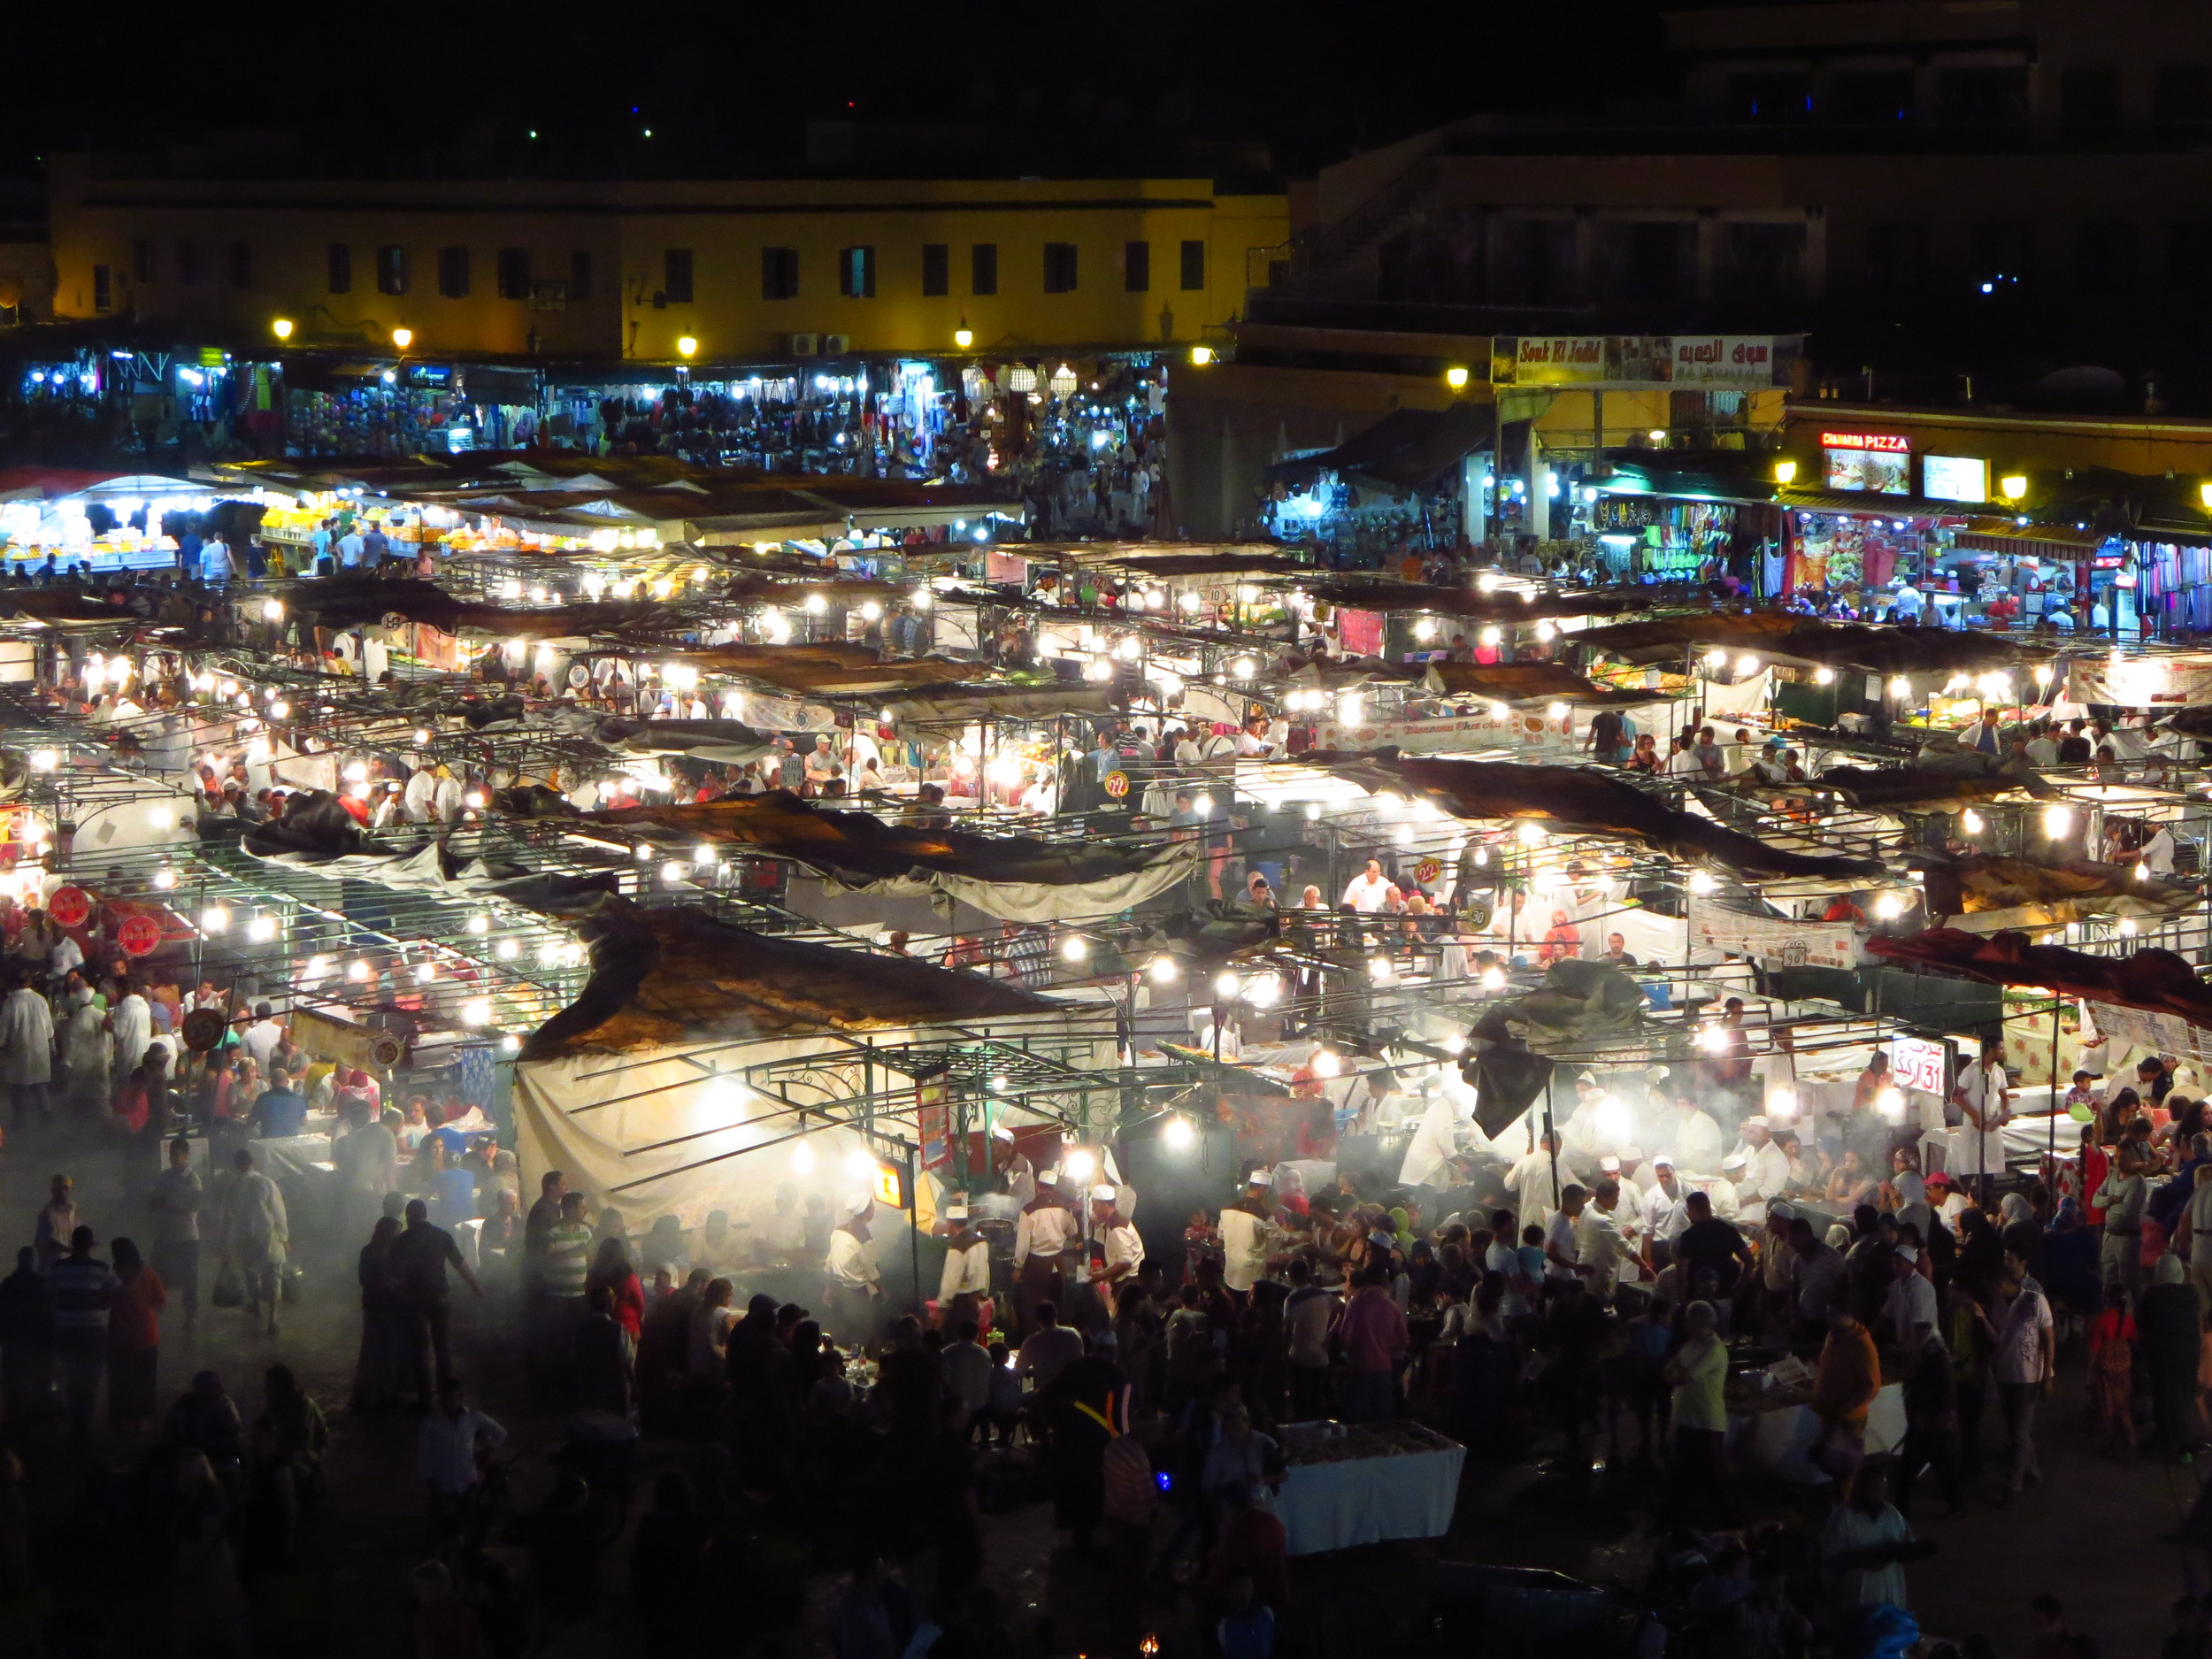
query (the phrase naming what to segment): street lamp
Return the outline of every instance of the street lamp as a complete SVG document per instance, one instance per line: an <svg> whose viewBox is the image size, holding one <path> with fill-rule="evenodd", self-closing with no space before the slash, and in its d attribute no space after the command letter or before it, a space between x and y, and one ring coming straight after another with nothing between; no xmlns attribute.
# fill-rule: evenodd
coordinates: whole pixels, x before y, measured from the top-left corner
<svg viewBox="0 0 2212 1659"><path fill-rule="evenodd" d="M1190 352L1190 360L1194 365L1202 366L1209 365L1214 360L1215 353L1211 348L1204 345L1194 345Z"/></svg>
<svg viewBox="0 0 2212 1659"><path fill-rule="evenodd" d="M279 317L273 319L271 325L273 335L280 341L288 340L293 334L295 328L294 321L287 318Z"/></svg>
<svg viewBox="0 0 2212 1659"><path fill-rule="evenodd" d="M2029 481L2024 474L2004 475L1999 481L2000 494L2008 503L2016 503L2024 499L2028 490Z"/></svg>
<svg viewBox="0 0 2212 1659"><path fill-rule="evenodd" d="M675 343L677 350L680 357L687 360L695 357L698 348L698 342L695 337L687 334L678 338Z"/></svg>
<svg viewBox="0 0 2212 1659"><path fill-rule="evenodd" d="M1469 382L1470 372L1465 366L1453 365L1446 369L1445 377L1448 387L1455 391L1463 389Z"/></svg>
<svg viewBox="0 0 2212 1659"><path fill-rule="evenodd" d="M972 345L974 338L973 331L968 326L964 316L959 325L954 332L953 337L956 349L963 350L969 349Z"/></svg>
<svg viewBox="0 0 2212 1659"><path fill-rule="evenodd" d="M402 325L393 328L390 336L391 342L395 348L403 352L406 351L411 345L414 336L413 330Z"/></svg>
<svg viewBox="0 0 2212 1659"><path fill-rule="evenodd" d="M1798 465L1795 460L1785 458L1778 461L1774 467L1774 477L1778 485L1786 487L1794 482L1798 473Z"/></svg>

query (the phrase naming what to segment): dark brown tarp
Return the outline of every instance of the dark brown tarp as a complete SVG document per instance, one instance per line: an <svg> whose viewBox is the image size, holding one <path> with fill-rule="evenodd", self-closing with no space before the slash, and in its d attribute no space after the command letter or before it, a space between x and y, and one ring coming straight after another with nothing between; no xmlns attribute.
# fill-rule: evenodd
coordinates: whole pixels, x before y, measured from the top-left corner
<svg viewBox="0 0 2212 1659"><path fill-rule="evenodd" d="M2085 909L2096 910L2096 900L2125 899L2136 901L2145 911L2178 911L2200 901L2200 894L2187 885L2154 876L2138 879L2132 867L2081 860L2048 864L1992 854L1970 856L1953 862L1967 915L2028 904L2088 901Z"/></svg>
<svg viewBox="0 0 2212 1659"><path fill-rule="evenodd" d="M2125 958L2096 956L2062 947L2031 944L2028 934L2009 930L1985 937L1954 929L1932 929L1903 939L1871 938L1866 942L1869 954L1891 961L1937 968L1994 985L2041 987L2053 992L2177 1017L2198 1026L2212 1028L2212 991L2183 957L2163 949L2144 949Z"/></svg>
<svg viewBox="0 0 2212 1659"><path fill-rule="evenodd" d="M1476 588L1397 581L1356 576L1305 582L1303 590L1329 603L1382 612L1426 611L1475 622L1524 623L1551 618L1607 615L1647 610L1679 595L1651 588L1531 592L1508 589L1486 594Z"/></svg>
<svg viewBox="0 0 2212 1659"><path fill-rule="evenodd" d="M646 910L611 896L601 902L580 929L592 944L593 972L579 997L526 1039L519 1058L531 1061L583 1052L626 1052L683 1041L827 1030L862 1033L1051 1011L1056 1005L1011 986L900 956L765 934L719 923L694 907Z"/></svg>
<svg viewBox="0 0 2212 1659"><path fill-rule="evenodd" d="M646 622L660 607L642 603L574 605L531 609L510 608L459 599L430 580L333 577L295 584L288 594L294 611L325 629L341 629L380 622L391 616L432 626L450 635L471 630L510 638L539 639L611 635Z"/></svg>
<svg viewBox="0 0 2212 1659"><path fill-rule="evenodd" d="M1871 810L1996 798L2017 791L2042 799L2057 795L2031 766L2002 761L1973 750L1962 750L1937 763L1895 769L1838 767L1821 772L1811 787L1838 793L1856 806Z"/></svg>
<svg viewBox="0 0 2212 1659"><path fill-rule="evenodd" d="M1685 651L1703 645L1764 651L1778 656L1839 666L1849 665L1885 673L1925 673L2004 670L2017 666L2022 654L2019 646L2001 637L1962 631L1818 623L1780 612L1762 612L1747 615L1713 614L1662 618L1581 631L1571 637L1572 642L1632 661L1678 660Z"/></svg>
<svg viewBox="0 0 2212 1659"><path fill-rule="evenodd" d="M663 660L692 665L703 672L745 676L797 694L870 694L956 682L974 672L977 665L937 657L884 661L875 649L857 645L724 645L656 653Z"/></svg>
<svg viewBox="0 0 2212 1659"><path fill-rule="evenodd" d="M1746 876L1776 879L1796 877L1847 879L1878 877L1885 868L1878 860L1802 854L1778 849L1699 815L1675 810L1621 777L1571 766L1395 757L1387 749L1371 757L1316 752L1301 757L1302 764L1333 766L1355 778L1380 770L1411 792L1425 794L1460 818L1526 819L1552 824L1572 832L1614 835L1638 841L1683 862L1717 864Z"/></svg>
<svg viewBox="0 0 2212 1659"><path fill-rule="evenodd" d="M1655 701L1661 694L1647 691L1624 691L1600 685L1563 665L1550 663L1481 664L1443 662L1428 664L1426 672L1434 689L1443 695L1476 697L1507 702L1558 699L1589 704L1639 704Z"/></svg>
<svg viewBox="0 0 2212 1659"><path fill-rule="evenodd" d="M659 830L683 841L746 847L766 855L793 858L849 879L872 880L905 876L918 869L994 881L1069 886L1100 880L1147 867L1159 858L1158 848L1126 849L1096 843L1052 842L1027 837L1002 837L890 822L867 812L818 807L783 790L706 803L618 808L584 815L583 823Z"/></svg>

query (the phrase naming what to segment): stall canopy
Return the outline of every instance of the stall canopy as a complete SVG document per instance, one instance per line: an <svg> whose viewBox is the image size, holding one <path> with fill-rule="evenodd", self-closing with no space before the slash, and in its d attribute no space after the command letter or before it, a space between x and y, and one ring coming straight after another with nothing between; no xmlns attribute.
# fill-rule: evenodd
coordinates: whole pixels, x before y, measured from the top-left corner
<svg viewBox="0 0 2212 1659"><path fill-rule="evenodd" d="M1765 612L1747 615L1713 614L1670 617L1585 630L1573 635L1573 642L1632 661L1665 661L1701 645L1756 650L1807 663L1855 666L1890 675L2007 670L2019 664L2021 649L2002 638L1964 631L1816 623L1779 613Z"/></svg>
<svg viewBox="0 0 2212 1659"><path fill-rule="evenodd" d="M705 803L618 808L587 815L584 823L656 833L679 843L745 847L761 854L795 859L849 887L885 895L932 895L964 901L1000 919L1036 922L1100 917L1143 902L1192 874L1198 855L1196 841L1134 849L1089 842L1056 842L1025 837L985 836L955 829L892 824L866 812L818 808L784 790Z"/></svg>
<svg viewBox="0 0 2212 1659"><path fill-rule="evenodd" d="M1988 853L1950 861L1947 874L1955 880L1959 913L1974 918L1970 930L1979 933L1995 931L1995 925L2053 926L2095 915L2162 917L2176 915L2202 902L2201 895L2192 886L2147 873L2139 877L2131 867L2080 860L2047 864ZM1950 914L1949 907L1936 904L1939 864L1932 860L1927 875L1931 906Z"/></svg>
<svg viewBox="0 0 2212 1659"><path fill-rule="evenodd" d="M900 727L945 727L995 719L1040 721L1069 715L1095 717L1112 713L1122 696L1110 686L1023 686L961 682L909 690L884 702L881 707Z"/></svg>
<svg viewBox="0 0 2212 1659"><path fill-rule="evenodd" d="M1683 862L1717 864L1747 876L1770 879L1809 877L1849 879L1879 877L1885 869L1878 860L1801 854L1773 847L1703 816L1672 810L1620 777L1575 767L1398 757L1387 749L1376 756L1310 754L1302 757L1307 764L1327 764L1355 780L1371 780L1378 771L1399 787L1430 798L1460 818L1528 819L1558 826L1565 830L1632 839Z"/></svg>
<svg viewBox="0 0 2212 1659"><path fill-rule="evenodd" d="M645 910L613 896L602 900L582 926L592 945L592 974L576 1000L527 1038L520 1057L531 1062L583 1053L634 1052L703 1036L736 1040L808 1031L859 1033L1055 1012L1056 1005L1013 986L904 957L762 933L718 922L694 907Z"/></svg>
<svg viewBox="0 0 2212 1659"><path fill-rule="evenodd" d="M1488 406L1461 403L1443 411L1398 410L1333 449L1272 465L1265 476L1298 488L1307 488L1322 472L1335 472L1405 490L1417 489L1494 441L1494 411Z"/></svg>

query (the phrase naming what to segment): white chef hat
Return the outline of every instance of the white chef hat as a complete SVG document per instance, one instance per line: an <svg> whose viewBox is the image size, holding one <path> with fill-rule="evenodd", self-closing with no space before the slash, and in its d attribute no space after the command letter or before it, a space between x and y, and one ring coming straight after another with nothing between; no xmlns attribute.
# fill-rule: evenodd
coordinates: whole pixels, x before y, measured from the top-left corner
<svg viewBox="0 0 2212 1659"><path fill-rule="evenodd" d="M1616 1174L1621 1170L1622 1161L1617 1156L1607 1155L1601 1157L1599 1166L1601 1173Z"/></svg>
<svg viewBox="0 0 2212 1659"><path fill-rule="evenodd" d="M964 1221L969 1218L970 1211L966 1205L952 1205L945 1208L941 1213L944 1219L949 1221Z"/></svg>
<svg viewBox="0 0 2212 1659"><path fill-rule="evenodd" d="M1916 1248L1909 1244L1901 1244L1895 1247L1895 1256L1909 1264L1916 1264L1919 1258L1919 1253Z"/></svg>
<svg viewBox="0 0 2212 1659"><path fill-rule="evenodd" d="M1741 1126L1747 1128L1755 1126L1765 1129L1770 1128L1770 1119L1765 1114L1755 1114L1743 1118Z"/></svg>
<svg viewBox="0 0 2212 1659"><path fill-rule="evenodd" d="M1255 1170L1248 1177L1248 1185L1271 1187L1275 1184L1273 1175L1267 1170Z"/></svg>
<svg viewBox="0 0 2212 1659"><path fill-rule="evenodd" d="M873 1202L872 1196L866 1194L856 1194L848 1197L845 1202L845 1212L848 1217L858 1217L870 1210Z"/></svg>
<svg viewBox="0 0 2212 1659"><path fill-rule="evenodd" d="M1056 1165L1040 1172L1035 1179L1039 1185L1056 1186L1059 1179L1059 1171Z"/></svg>
<svg viewBox="0 0 2212 1659"><path fill-rule="evenodd" d="M1089 1195L1093 1201L1112 1203L1118 1201L1118 1189L1113 1185L1107 1183L1101 1183L1092 1188Z"/></svg>
<svg viewBox="0 0 2212 1659"><path fill-rule="evenodd" d="M1620 1155L1620 1163L1626 1164L1645 1162L1645 1156L1640 1148L1631 1146L1624 1148Z"/></svg>
<svg viewBox="0 0 2212 1659"><path fill-rule="evenodd" d="M1663 1165L1671 1169L1675 1167L1675 1161L1672 1155L1663 1151L1653 1155L1649 1161L1654 1167Z"/></svg>
<svg viewBox="0 0 2212 1659"><path fill-rule="evenodd" d="M1585 1069L1577 1078L1578 1084L1588 1084L1595 1086L1598 1080L1594 1071Z"/></svg>
<svg viewBox="0 0 2212 1659"><path fill-rule="evenodd" d="M1721 1167L1724 1171L1734 1169L1741 1169L1746 1167L1747 1161L1743 1155L1737 1153L1731 1153L1722 1159Z"/></svg>

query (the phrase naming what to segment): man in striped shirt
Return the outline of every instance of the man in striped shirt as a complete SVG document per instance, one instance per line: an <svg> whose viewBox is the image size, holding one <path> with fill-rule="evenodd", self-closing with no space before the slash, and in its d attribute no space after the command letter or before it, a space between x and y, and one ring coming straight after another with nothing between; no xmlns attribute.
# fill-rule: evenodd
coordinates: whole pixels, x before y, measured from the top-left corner
<svg viewBox="0 0 2212 1659"><path fill-rule="evenodd" d="M108 1263L92 1256L96 1237L90 1226L78 1225L71 1235L69 1253L53 1263L48 1273L53 1302L56 1344L63 1371L73 1437L80 1440L87 1440L101 1379L106 1365L110 1301L121 1282Z"/></svg>
<svg viewBox="0 0 2212 1659"><path fill-rule="evenodd" d="M560 1219L547 1232L543 1259L543 1281L547 1301L549 1354L563 1364L569 1351L569 1333L586 1310L585 1296L595 1240L593 1230L585 1218L586 1195L580 1191L566 1192L560 1201Z"/></svg>

